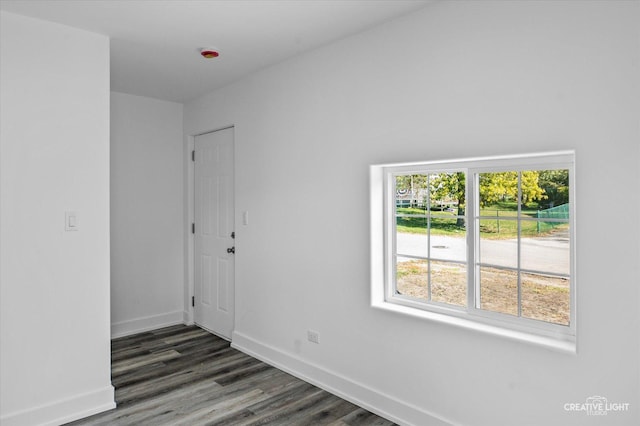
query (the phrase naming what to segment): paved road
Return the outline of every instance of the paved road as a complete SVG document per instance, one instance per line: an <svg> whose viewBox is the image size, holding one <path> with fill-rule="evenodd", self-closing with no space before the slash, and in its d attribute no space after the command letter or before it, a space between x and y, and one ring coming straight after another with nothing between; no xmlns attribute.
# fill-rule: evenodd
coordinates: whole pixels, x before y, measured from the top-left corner
<svg viewBox="0 0 640 426"><path fill-rule="evenodd" d="M546 272L566 274L570 273L569 239L567 233L558 232L545 237L527 238L521 238L521 268ZM480 261L499 266L506 266L517 267L517 239L491 240L484 239L480 244ZM433 235L431 239L431 255L432 259L466 261L466 240L462 238ZM399 255L427 257L427 235L400 233L397 236L397 250ZM399 257L398 261L406 261L412 259L404 257Z"/></svg>

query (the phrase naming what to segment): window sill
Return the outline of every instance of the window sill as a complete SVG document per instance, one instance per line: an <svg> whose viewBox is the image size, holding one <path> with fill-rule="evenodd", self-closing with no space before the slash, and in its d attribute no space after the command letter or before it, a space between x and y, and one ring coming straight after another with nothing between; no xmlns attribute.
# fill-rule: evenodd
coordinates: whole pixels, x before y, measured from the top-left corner
<svg viewBox="0 0 640 426"><path fill-rule="evenodd" d="M563 336L559 338L535 334L523 331L515 330L472 320L410 307L384 301L371 303L373 308L421 319L463 328L480 332L546 348L563 353L568 354L575 355L577 351L575 340L567 340L569 336Z"/></svg>

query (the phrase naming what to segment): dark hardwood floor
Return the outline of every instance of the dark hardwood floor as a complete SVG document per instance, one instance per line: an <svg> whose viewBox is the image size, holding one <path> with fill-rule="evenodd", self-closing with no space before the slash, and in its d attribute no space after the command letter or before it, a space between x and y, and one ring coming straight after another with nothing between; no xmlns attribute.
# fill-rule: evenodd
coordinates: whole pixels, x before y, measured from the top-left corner
<svg viewBox="0 0 640 426"><path fill-rule="evenodd" d="M74 422L68 425L186 425L190 426L209 425L274 425L389 426L393 423L232 348L228 342L195 326L175 326L112 340L112 382L116 389L116 409Z"/></svg>

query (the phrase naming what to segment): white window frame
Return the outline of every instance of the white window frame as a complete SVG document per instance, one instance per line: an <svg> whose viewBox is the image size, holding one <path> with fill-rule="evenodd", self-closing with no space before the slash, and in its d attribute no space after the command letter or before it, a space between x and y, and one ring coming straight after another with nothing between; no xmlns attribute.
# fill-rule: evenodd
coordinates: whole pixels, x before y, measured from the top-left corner
<svg viewBox="0 0 640 426"><path fill-rule="evenodd" d="M575 352L576 324L576 293L577 287L575 263L575 153L571 151L556 152L438 161L377 165L370 167L371 187L371 298L372 306L416 317L439 321L541 344L565 351ZM483 172L569 169L569 238L570 250L569 325L563 325L484 310L476 307L476 257L479 252L479 232L476 228L476 219L479 215L479 202L476 198L477 188L476 175ZM459 307L433 302L422 301L399 295L395 292L395 176L405 174L422 174L448 172L463 170L466 174L466 206L465 210L467 255L467 307Z"/></svg>

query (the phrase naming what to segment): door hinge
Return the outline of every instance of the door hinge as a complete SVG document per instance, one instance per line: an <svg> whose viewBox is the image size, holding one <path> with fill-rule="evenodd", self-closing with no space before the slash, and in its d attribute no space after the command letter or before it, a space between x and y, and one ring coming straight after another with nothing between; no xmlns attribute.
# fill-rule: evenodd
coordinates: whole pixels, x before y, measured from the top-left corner
<svg viewBox="0 0 640 426"><path fill-rule="evenodd" d="M192 223L192 234L195 234L195 223Z"/></svg>
<svg viewBox="0 0 640 426"><path fill-rule="evenodd" d="M192 150L192 161L195 162L195 150Z"/></svg>
<svg viewBox="0 0 640 426"><path fill-rule="evenodd" d="M192 296L191 303L192 303L192 307L195 307L195 296Z"/></svg>

